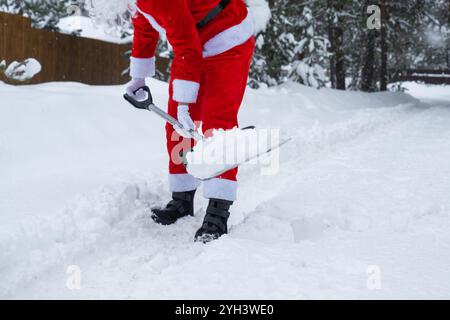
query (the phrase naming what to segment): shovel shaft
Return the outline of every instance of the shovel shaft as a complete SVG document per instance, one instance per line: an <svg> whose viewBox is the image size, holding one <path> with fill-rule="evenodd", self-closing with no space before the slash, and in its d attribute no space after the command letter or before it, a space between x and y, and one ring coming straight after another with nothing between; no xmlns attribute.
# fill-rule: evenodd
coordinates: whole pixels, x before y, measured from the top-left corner
<svg viewBox="0 0 450 320"><path fill-rule="evenodd" d="M175 126L182 130L187 134L193 138L194 140L199 141L203 140L203 136L196 131L191 129L192 130L187 130L183 128L182 124L176 119L158 107L154 104L150 90L148 87L144 87L137 90L136 91L142 90L146 92L148 96L146 100L142 101L138 101L126 93L123 98L135 107L135 108L148 110L153 112L170 124L175 127Z"/></svg>
<svg viewBox="0 0 450 320"><path fill-rule="evenodd" d="M168 114L155 105L154 104L150 104L147 109L148 110L153 112L163 119L164 120L174 126L182 127L178 120Z"/></svg>
<svg viewBox="0 0 450 320"><path fill-rule="evenodd" d="M164 111L160 109L160 108L153 104L148 105L148 110L153 112L155 113L167 122L173 126L177 126L177 127L182 129L183 131L188 133L194 140L199 141L203 140L203 136L201 135L196 131L191 129L192 130L185 130L179 121L174 118Z"/></svg>

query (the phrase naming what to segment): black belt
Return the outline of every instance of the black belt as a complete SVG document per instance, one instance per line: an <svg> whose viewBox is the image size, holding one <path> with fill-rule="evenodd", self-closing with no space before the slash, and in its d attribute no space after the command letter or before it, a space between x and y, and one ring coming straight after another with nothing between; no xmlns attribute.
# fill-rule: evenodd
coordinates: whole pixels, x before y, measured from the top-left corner
<svg viewBox="0 0 450 320"><path fill-rule="evenodd" d="M205 26L206 25L224 10L231 0L221 0L219 4L210 11L201 21L196 24L197 28L201 28Z"/></svg>

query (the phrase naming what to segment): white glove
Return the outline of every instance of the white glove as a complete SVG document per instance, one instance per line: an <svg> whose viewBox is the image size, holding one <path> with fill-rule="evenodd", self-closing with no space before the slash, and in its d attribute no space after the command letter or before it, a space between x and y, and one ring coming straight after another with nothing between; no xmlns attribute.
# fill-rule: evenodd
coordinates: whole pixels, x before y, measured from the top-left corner
<svg viewBox="0 0 450 320"><path fill-rule="evenodd" d="M138 101L147 99L146 98L146 94L143 90L139 90L135 95L135 91L145 86L146 85L145 80L146 79L140 78L132 78L132 80L127 84L126 89L126 93L133 98Z"/></svg>
<svg viewBox="0 0 450 320"><path fill-rule="evenodd" d="M182 136L186 138L191 138L191 135L187 134L183 131L186 131L195 130L195 126L193 121L189 113L189 106L184 104L180 104L178 107L177 112L177 118L180 123L183 127L184 128L179 128L178 126L174 126L174 128L180 136Z"/></svg>

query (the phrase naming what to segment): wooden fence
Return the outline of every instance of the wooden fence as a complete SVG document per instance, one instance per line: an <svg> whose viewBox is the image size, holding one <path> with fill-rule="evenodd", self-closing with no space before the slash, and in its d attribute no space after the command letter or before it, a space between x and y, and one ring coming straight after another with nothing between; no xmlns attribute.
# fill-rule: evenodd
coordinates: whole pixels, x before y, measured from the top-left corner
<svg viewBox="0 0 450 320"><path fill-rule="evenodd" d="M423 82L427 84L450 84L450 70L444 70L422 69L408 69L410 70L397 71L393 77L393 81L418 81Z"/></svg>
<svg viewBox="0 0 450 320"><path fill-rule="evenodd" d="M54 81L72 81L95 85L113 85L126 83L129 79L128 75L122 75L123 71L127 69L129 61L126 54L131 48L131 44L118 44L63 34L46 30L32 28L30 19L19 16L0 12L0 61L5 60L8 64L14 61L21 62L28 58L34 58L40 62L43 70L29 81L19 82L8 79L0 71L0 80L11 84L31 84ZM167 71L167 59L157 59L157 67Z"/></svg>

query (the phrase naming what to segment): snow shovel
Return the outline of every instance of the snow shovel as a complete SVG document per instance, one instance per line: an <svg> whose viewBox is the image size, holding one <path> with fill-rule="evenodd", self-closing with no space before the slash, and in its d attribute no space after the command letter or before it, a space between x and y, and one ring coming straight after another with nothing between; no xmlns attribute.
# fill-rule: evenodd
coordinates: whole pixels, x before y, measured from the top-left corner
<svg viewBox="0 0 450 320"><path fill-rule="evenodd" d="M147 99L145 100L139 101L135 99L127 94L124 94L124 99L134 106L136 108L155 112L157 115L173 126L176 126L195 140L200 141L204 139L204 137L196 131L192 129L188 130L184 129L182 125L178 120L174 118L164 111L162 110L153 103L153 99L149 88L150 87L146 86L136 90L134 93L136 93L140 90L146 91L147 95Z"/></svg>
<svg viewBox="0 0 450 320"><path fill-rule="evenodd" d="M155 112L159 116L164 120L169 123L173 126L177 126L186 133L191 136L194 140L199 141L204 140L204 137L196 131L191 129L192 130L185 130L179 121L171 116L167 113L155 105L153 102L152 96L149 87L145 86L136 90L135 93L137 93L140 89L146 92L148 96L146 100L140 101L135 99L127 94L124 94L124 99L134 106L136 108ZM241 129L244 130L255 129L255 126L248 126Z"/></svg>
<svg viewBox="0 0 450 320"><path fill-rule="evenodd" d="M184 129L180 122L158 107L153 103L153 99L149 87L145 86L135 91L135 93L141 90L145 91L147 94L147 99L140 101L137 100L125 93L123 98L136 108L155 112L160 117L173 126L177 126L195 140L198 141L205 141L205 138L195 130L188 130ZM266 150L262 150L257 154L247 158L237 163L225 165L221 168L207 174L207 176L198 176L197 178L202 181L209 180L241 165L251 161L280 147L292 140L291 137L280 142L276 145L268 147ZM242 130L250 130L255 129L254 125L240 129ZM183 157L183 164L187 167L187 163L184 154Z"/></svg>

